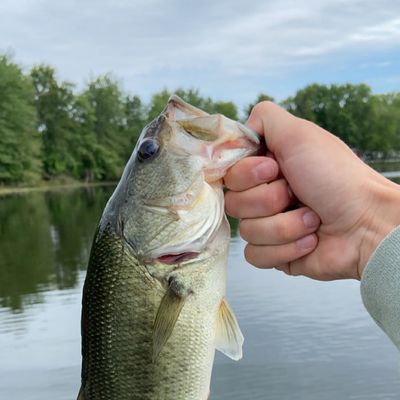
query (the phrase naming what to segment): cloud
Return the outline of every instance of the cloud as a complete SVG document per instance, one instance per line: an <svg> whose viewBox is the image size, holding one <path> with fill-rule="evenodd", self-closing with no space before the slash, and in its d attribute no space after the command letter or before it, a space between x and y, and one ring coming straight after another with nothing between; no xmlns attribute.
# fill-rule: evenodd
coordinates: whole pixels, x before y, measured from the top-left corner
<svg viewBox="0 0 400 400"><path fill-rule="evenodd" d="M79 82L91 75L111 71L123 80L129 88L147 94L166 85L202 87L209 94L245 92L247 87L273 79L280 80L305 68L314 69L320 65L347 55L362 54L398 47L400 36L400 2L396 0L308 0L283 0L279 2L256 0L249 2L230 0L192 2L180 0L116 0L112 2L104 0L55 0L3 0L0 4L0 51L10 48L15 50L17 59L29 66L38 62L46 62L56 67L63 78ZM236 92L229 88L237 84ZM247 92L255 92L250 87Z"/></svg>

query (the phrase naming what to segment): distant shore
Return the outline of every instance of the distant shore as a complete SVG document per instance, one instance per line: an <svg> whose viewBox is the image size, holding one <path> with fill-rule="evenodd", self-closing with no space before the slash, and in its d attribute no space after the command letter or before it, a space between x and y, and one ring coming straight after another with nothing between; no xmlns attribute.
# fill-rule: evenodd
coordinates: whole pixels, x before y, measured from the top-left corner
<svg viewBox="0 0 400 400"><path fill-rule="evenodd" d="M53 191L73 189L77 188L86 187L109 186L115 185L118 183L115 181L91 182L72 181L46 181L40 182L34 186L0 186L0 197L8 195L16 194L25 193L36 191Z"/></svg>
<svg viewBox="0 0 400 400"><path fill-rule="evenodd" d="M78 181L66 178L68 179L56 180L42 181L33 186L0 186L0 197L13 194L24 193L35 191L42 191L71 189L83 187L109 186L116 185L118 181L110 181L92 182ZM381 160L366 161L366 163L376 170L389 178L395 177L399 177L400 172L400 161L398 160L389 161Z"/></svg>
<svg viewBox="0 0 400 400"><path fill-rule="evenodd" d="M366 161L367 164L379 172L384 173L382 172L393 171L399 171L400 169L400 160L396 159L398 160L380 160Z"/></svg>

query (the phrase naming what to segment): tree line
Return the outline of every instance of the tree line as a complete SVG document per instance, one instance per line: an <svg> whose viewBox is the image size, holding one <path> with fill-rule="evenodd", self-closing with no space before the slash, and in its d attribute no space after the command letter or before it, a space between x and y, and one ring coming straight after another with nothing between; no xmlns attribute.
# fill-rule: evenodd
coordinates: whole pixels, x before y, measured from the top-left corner
<svg viewBox="0 0 400 400"><path fill-rule="evenodd" d="M113 180L119 177L126 162L144 125L156 117L163 108L170 94L166 89L154 94L148 103L144 103L139 96L125 93L118 82L108 74L91 79L81 91L72 83L59 80L53 67L46 65L37 65L27 73L8 55L0 55L0 185L33 184L38 181L65 178L69 178L91 182ZM325 85L313 84L300 90L294 95L284 100L281 105L297 116L310 120L335 134L358 151L386 155L400 150L400 93L373 94L370 87L364 84ZM239 109L232 101L216 101L201 95L197 89L177 89L176 93L186 101L211 113L221 113L233 119L239 119ZM253 105L262 100L274 100L268 95L262 93L242 111L246 118Z"/></svg>

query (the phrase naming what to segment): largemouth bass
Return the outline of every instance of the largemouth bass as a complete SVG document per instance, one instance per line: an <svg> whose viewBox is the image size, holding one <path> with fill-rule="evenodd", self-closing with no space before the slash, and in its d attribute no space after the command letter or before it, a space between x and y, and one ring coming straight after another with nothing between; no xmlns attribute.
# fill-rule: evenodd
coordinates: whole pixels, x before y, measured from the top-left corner
<svg viewBox="0 0 400 400"><path fill-rule="evenodd" d="M93 243L83 291L82 312L82 382L78 400L207 400L215 348L236 360L241 358L243 338L236 319L225 298L226 269L230 232L224 209L222 179L227 169L240 159L257 151L260 143L258 136L243 125L220 115L210 115L184 102L176 96L172 96L161 114L144 128L120 181L104 210Z"/></svg>

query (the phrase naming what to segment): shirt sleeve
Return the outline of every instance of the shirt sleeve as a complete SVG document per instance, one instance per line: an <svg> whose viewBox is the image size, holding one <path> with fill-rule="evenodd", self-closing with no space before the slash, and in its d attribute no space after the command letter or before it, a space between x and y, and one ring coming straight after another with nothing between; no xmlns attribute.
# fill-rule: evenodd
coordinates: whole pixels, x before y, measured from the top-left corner
<svg viewBox="0 0 400 400"><path fill-rule="evenodd" d="M393 342L400 351L400 226L383 239L369 260L363 272L361 283L361 295L365 306L371 316Z"/></svg>

